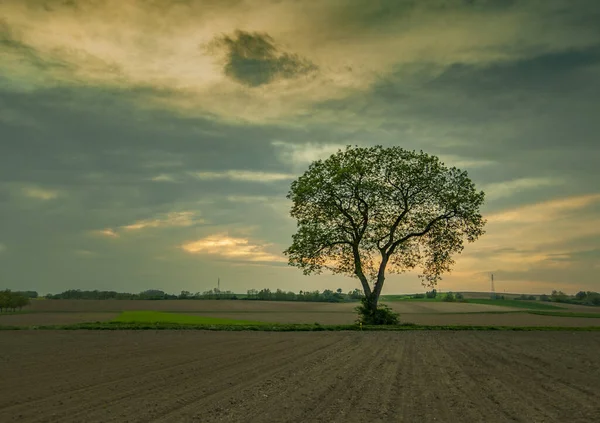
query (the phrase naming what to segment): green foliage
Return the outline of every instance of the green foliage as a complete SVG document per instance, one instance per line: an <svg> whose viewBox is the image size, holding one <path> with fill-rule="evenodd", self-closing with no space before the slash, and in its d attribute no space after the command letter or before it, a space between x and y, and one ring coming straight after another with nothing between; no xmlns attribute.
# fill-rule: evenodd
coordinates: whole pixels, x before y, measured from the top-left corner
<svg viewBox="0 0 600 423"><path fill-rule="evenodd" d="M600 306L600 293L591 291L580 291L574 296L570 296L561 291L553 290L550 296L545 294L540 296L540 301L563 303L584 305L591 306Z"/></svg>
<svg viewBox="0 0 600 423"><path fill-rule="evenodd" d="M456 300L456 298L452 292L448 292L444 297L443 301L448 302L455 302Z"/></svg>
<svg viewBox="0 0 600 423"><path fill-rule="evenodd" d="M534 301L536 300L536 296L532 295L521 294L519 297L515 298L515 300Z"/></svg>
<svg viewBox="0 0 600 423"><path fill-rule="evenodd" d="M324 302L337 303L346 301L350 301L362 298L363 296L360 290L356 289L345 294L343 294L341 288L338 288L335 292L331 290L327 289L322 292L317 290L313 291L301 291L297 294L291 291L286 292L279 289L275 291L266 288L259 291L255 289L247 290L247 296L242 299L247 300L276 301L291 301L314 302Z"/></svg>
<svg viewBox="0 0 600 423"><path fill-rule="evenodd" d="M529 314L543 315L561 317L566 317L587 318L600 318L600 313L584 312L567 312L545 311L541 311L537 310L535 311L529 311Z"/></svg>
<svg viewBox="0 0 600 423"><path fill-rule="evenodd" d="M285 251L290 265L300 268L306 274L320 273L324 268L334 273L358 277L366 297L371 297L370 305L376 313L377 302L385 280L385 272L400 273L418 267L422 269L421 276L427 285L435 285L443 273L449 271L453 263L452 255L462 251L464 240L471 242L483 234L484 221L479 211L484 199L484 193L477 191L465 172L453 167L448 169L437 157L396 147L386 148L379 146L364 148L348 146L345 151L340 150L327 159L313 162L305 173L293 183L287 197L293 202L291 216L297 220L298 230L293 236L292 245Z"/></svg>
<svg viewBox="0 0 600 423"><path fill-rule="evenodd" d="M426 292L426 297L429 298L436 298L437 296L437 290L435 288L430 291Z"/></svg>
<svg viewBox="0 0 600 423"><path fill-rule="evenodd" d="M557 295L559 299L554 301L576 304L592 306L600 306L600 293L591 291L579 291L574 298L566 298L563 296Z"/></svg>
<svg viewBox="0 0 600 423"><path fill-rule="evenodd" d="M565 293L561 291L553 290L551 295L550 297L552 301L557 302L562 302L567 303L568 301L568 297Z"/></svg>
<svg viewBox="0 0 600 423"><path fill-rule="evenodd" d="M361 300L361 305L355 308L359 315L357 323L361 323L364 325L397 325L400 323L399 314L394 312L391 308L384 304L378 305L374 307L370 304L369 298L366 297Z"/></svg>
<svg viewBox="0 0 600 423"><path fill-rule="evenodd" d="M7 312L11 310L14 312L17 309L22 310L22 308L30 304L30 298L22 293L18 292L13 292L9 290L0 291L0 312L6 311Z"/></svg>
<svg viewBox="0 0 600 423"><path fill-rule="evenodd" d="M464 295L461 293L456 293L455 297L457 301L459 301L464 302L465 300Z"/></svg>

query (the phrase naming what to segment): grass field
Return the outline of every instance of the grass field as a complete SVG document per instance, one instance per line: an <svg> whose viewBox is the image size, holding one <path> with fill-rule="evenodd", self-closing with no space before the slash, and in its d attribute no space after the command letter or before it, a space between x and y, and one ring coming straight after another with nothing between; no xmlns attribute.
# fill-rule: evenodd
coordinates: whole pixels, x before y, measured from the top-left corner
<svg viewBox="0 0 600 423"><path fill-rule="evenodd" d="M253 321L221 318L192 315L188 315L179 313L174 313L151 311L124 311L119 316L112 320L113 322L124 323L166 323L190 325L257 325L264 324L264 322Z"/></svg>
<svg viewBox="0 0 600 423"><path fill-rule="evenodd" d="M528 311L528 313L532 314L550 316L566 317L577 318L600 318L600 313L586 312L588 313L576 312L568 312L542 311Z"/></svg>

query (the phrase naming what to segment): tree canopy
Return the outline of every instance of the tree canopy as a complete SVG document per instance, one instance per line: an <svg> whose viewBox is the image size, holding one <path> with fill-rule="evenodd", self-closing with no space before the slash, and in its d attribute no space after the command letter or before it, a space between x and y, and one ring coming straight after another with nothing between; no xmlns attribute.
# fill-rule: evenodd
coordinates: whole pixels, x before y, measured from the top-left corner
<svg viewBox="0 0 600 423"><path fill-rule="evenodd" d="M355 276L360 280L365 294L376 306L385 278L385 272L400 273L419 267L425 285L434 286L443 274L451 269L454 254L463 251L464 241L472 242L484 233L485 221L479 212L484 200L484 193L477 190L465 171L447 167L436 157L422 152L408 151L398 147L385 148L381 146L366 148L349 146L326 159L313 162L305 173L292 183L287 198L292 200L291 216L297 220L297 232L293 235L292 244L285 252L291 265L301 268L305 274L320 273L325 268L336 274Z"/></svg>

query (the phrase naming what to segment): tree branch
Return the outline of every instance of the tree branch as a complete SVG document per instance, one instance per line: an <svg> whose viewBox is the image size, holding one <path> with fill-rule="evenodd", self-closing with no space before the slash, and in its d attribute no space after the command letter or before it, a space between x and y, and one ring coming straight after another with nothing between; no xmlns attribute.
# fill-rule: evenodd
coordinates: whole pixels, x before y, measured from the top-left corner
<svg viewBox="0 0 600 423"><path fill-rule="evenodd" d="M416 237L422 236L430 232L434 225L438 222L442 220L450 218L454 216L454 212L449 212L437 217L432 220L432 221L428 223L424 230L419 232L410 233L393 243L387 253L389 255L393 254L397 246L411 238Z"/></svg>

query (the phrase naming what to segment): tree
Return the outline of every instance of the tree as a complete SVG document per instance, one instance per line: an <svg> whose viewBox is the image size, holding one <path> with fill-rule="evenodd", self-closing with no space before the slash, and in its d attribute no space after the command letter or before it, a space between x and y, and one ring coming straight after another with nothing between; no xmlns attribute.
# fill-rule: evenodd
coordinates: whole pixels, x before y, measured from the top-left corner
<svg viewBox="0 0 600 423"><path fill-rule="evenodd" d="M561 291L553 290L550 297L552 301L559 302L566 302L568 301L568 297L565 293Z"/></svg>
<svg viewBox="0 0 600 423"><path fill-rule="evenodd" d="M453 263L452 254L462 252L464 239L471 243L484 233L484 220L478 211L484 200L484 192L478 192L466 172L453 167L448 169L437 157L421 152L407 151L398 147L384 148L380 146L365 148L347 146L345 151L340 150L327 159L313 162L305 173L292 183L287 198L292 200L291 216L296 219L298 228L292 239L292 245L285 251L289 264L303 270L304 274L322 273L323 269L358 278L365 294L365 310L372 314L376 313L386 273L399 273L421 266L424 286L435 286L443 273L449 271Z"/></svg>
<svg viewBox="0 0 600 423"><path fill-rule="evenodd" d="M431 291L427 291L425 295L427 299L428 298L432 298L433 299L437 297L437 291L434 287Z"/></svg>
<svg viewBox="0 0 600 423"><path fill-rule="evenodd" d="M448 292L444 298L443 301L449 302L453 302L456 301L456 298L452 292Z"/></svg>
<svg viewBox="0 0 600 423"><path fill-rule="evenodd" d="M19 308L19 310L22 310L22 308L30 304L30 298L27 296L23 295L19 293L19 294L14 295L14 306Z"/></svg>

